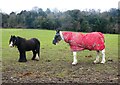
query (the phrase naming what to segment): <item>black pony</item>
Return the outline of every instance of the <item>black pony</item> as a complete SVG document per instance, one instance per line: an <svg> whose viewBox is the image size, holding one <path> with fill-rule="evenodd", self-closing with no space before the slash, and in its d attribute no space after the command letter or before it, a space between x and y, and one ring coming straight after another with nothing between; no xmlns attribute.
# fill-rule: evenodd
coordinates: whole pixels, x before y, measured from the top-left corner
<svg viewBox="0 0 120 85"><path fill-rule="evenodd" d="M39 60L40 56L40 43L38 39L34 38L33 38L29 40L24 39L26 38L22 38L18 36L16 37L17 36L12 36L11 34L11 37L9 41L9 46L12 47L16 46L18 48L20 55L19 60L17 61L22 62L26 62L27 61L26 56L26 51L31 51L32 49L33 55L32 60Z"/></svg>

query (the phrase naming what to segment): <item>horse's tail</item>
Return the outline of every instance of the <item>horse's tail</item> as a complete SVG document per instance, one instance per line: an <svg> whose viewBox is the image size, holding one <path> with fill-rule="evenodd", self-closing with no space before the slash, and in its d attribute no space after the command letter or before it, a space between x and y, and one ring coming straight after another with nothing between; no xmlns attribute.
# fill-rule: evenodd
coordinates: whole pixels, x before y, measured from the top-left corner
<svg viewBox="0 0 120 85"><path fill-rule="evenodd" d="M40 47L40 42L37 38L33 38L33 39L37 45L38 44Z"/></svg>
<svg viewBox="0 0 120 85"><path fill-rule="evenodd" d="M40 56L40 41L38 39L34 38L32 39L35 41L36 45L36 49L38 53L38 56Z"/></svg>

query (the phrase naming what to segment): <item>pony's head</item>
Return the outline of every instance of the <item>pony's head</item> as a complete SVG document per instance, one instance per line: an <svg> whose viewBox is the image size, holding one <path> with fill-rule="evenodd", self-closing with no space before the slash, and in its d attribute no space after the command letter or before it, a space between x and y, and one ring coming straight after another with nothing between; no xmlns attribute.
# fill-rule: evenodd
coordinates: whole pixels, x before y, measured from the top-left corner
<svg viewBox="0 0 120 85"><path fill-rule="evenodd" d="M12 47L16 46L17 44L17 38L18 37L14 36L11 35L9 42L9 46Z"/></svg>
<svg viewBox="0 0 120 85"><path fill-rule="evenodd" d="M53 44L56 45L58 43L60 43L58 42L62 40L60 33L60 29L58 29L57 28L56 33L54 37Z"/></svg>

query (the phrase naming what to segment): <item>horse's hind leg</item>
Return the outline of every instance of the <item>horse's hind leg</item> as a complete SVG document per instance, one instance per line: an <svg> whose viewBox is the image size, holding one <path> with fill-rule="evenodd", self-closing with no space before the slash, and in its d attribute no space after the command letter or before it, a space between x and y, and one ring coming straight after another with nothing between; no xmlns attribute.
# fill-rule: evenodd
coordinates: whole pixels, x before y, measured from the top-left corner
<svg viewBox="0 0 120 85"><path fill-rule="evenodd" d="M37 49L33 50L33 55L32 60L38 60L39 62L39 48L35 48Z"/></svg>
<svg viewBox="0 0 120 85"><path fill-rule="evenodd" d="M32 60L35 60L36 54L36 53L33 49L32 53L33 51L33 55Z"/></svg>
<svg viewBox="0 0 120 85"><path fill-rule="evenodd" d="M105 57L105 49L103 49L102 52L102 59L101 63L104 64L106 62Z"/></svg>
<svg viewBox="0 0 120 85"><path fill-rule="evenodd" d="M40 59L40 47L38 46L36 50L36 55L35 59L38 60Z"/></svg>
<svg viewBox="0 0 120 85"><path fill-rule="evenodd" d="M94 61L95 65L97 63L99 63L99 57L100 51L97 51L96 61L95 59Z"/></svg>

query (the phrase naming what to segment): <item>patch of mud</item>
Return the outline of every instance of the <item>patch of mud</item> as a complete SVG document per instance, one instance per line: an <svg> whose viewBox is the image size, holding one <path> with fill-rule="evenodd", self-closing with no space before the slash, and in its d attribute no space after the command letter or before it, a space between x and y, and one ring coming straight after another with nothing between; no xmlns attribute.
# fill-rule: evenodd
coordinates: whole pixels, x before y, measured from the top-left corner
<svg viewBox="0 0 120 85"><path fill-rule="evenodd" d="M2 82L5 83L82 83L80 82L85 83L117 83L118 81L118 76L119 78L118 71L118 64L112 60L107 61L105 64L94 64L87 62L79 62L77 65L73 66L70 64L73 63L68 61L62 60L52 61L48 59L49 60L45 60L45 62L38 63L29 61L29 62L25 63L27 64L25 65L20 66L19 64L17 65L12 64L10 65L3 65L4 67L2 74Z"/></svg>

